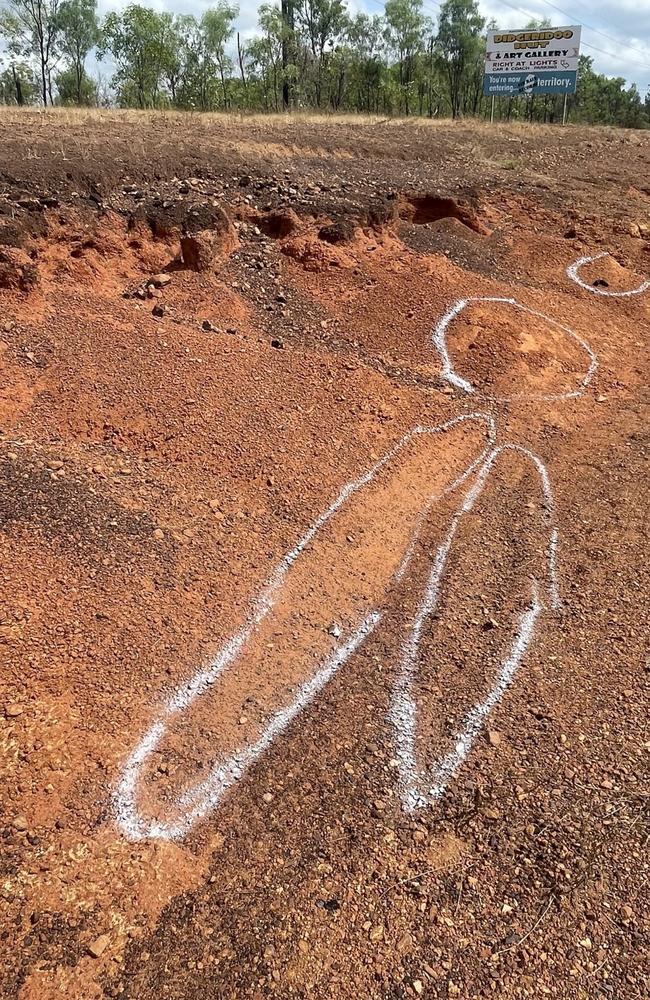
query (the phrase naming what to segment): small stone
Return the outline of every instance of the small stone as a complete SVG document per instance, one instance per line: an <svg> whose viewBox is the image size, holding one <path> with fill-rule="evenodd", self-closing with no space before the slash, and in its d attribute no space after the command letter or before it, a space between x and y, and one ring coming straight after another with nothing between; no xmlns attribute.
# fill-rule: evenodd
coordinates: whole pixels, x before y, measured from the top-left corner
<svg viewBox="0 0 650 1000"><path fill-rule="evenodd" d="M47 464L48 469L55 471L61 470L64 466L64 462L60 460L49 460Z"/></svg>
<svg viewBox="0 0 650 1000"><path fill-rule="evenodd" d="M371 927L369 933L369 940L372 942L378 942L382 940L384 936L384 927L382 924L378 924Z"/></svg>
<svg viewBox="0 0 650 1000"><path fill-rule="evenodd" d="M156 528L153 532L153 537L158 540L162 540L164 537L164 533L161 528Z"/></svg>
<svg viewBox="0 0 650 1000"><path fill-rule="evenodd" d="M271 346L276 349L283 349L284 346L283 341L281 338L275 338L271 340Z"/></svg>
<svg viewBox="0 0 650 1000"><path fill-rule="evenodd" d="M490 730L488 733L488 740L491 746L496 747L500 746L502 740L501 735L498 731Z"/></svg>
<svg viewBox="0 0 650 1000"><path fill-rule="evenodd" d="M396 946L398 953L406 953L412 950L413 946L413 940L411 935L407 931L398 941Z"/></svg>
<svg viewBox="0 0 650 1000"><path fill-rule="evenodd" d="M596 397L596 402L601 403L606 402L608 397L602 394Z"/></svg>
<svg viewBox="0 0 650 1000"><path fill-rule="evenodd" d="M152 315L157 318L163 318L166 312L166 307L161 304L156 304L152 310Z"/></svg>
<svg viewBox="0 0 650 1000"><path fill-rule="evenodd" d="M263 794L262 798L265 803L268 804L272 802L274 798L273 794L269 792L267 792Z"/></svg>
<svg viewBox="0 0 650 1000"><path fill-rule="evenodd" d="M421 980L415 979L412 984L414 990L417 995L421 995L423 991L423 984Z"/></svg>
<svg viewBox="0 0 650 1000"><path fill-rule="evenodd" d="M580 946L587 950L591 950L592 946L592 942L591 942L590 938L587 937L579 941Z"/></svg>
<svg viewBox="0 0 650 1000"><path fill-rule="evenodd" d="M328 630L328 634L335 638L339 638L342 633L341 629L338 623L334 622L329 626Z"/></svg>
<svg viewBox="0 0 650 1000"><path fill-rule="evenodd" d="M216 500L217 499L213 499L209 501L209 507L214 511L215 511L219 510L220 506L220 501Z"/></svg>
<svg viewBox="0 0 650 1000"><path fill-rule="evenodd" d="M240 725L245 725L248 721L248 717L244 715L242 715L239 719L238 721Z"/></svg>
<svg viewBox="0 0 650 1000"><path fill-rule="evenodd" d="M98 959L105 951L110 941L110 936L107 934L102 934L95 939L88 947L88 951L91 956Z"/></svg>
<svg viewBox="0 0 650 1000"><path fill-rule="evenodd" d="M22 705L16 704L9 704L5 706L5 713L6 717L11 718L15 718L21 715L24 710Z"/></svg>
<svg viewBox="0 0 650 1000"><path fill-rule="evenodd" d="M621 905L621 914L624 920L631 921L634 917L634 913L633 908L626 904Z"/></svg>
<svg viewBox="0 0 650 1000"><path fill-rule="evenodd" d="M298 943L298 947L301 952L305 955L309 950L309 946L307 941L303 939L299 939Z"/></svg>
<svg viewBox="0 0 650 1000"><path fill-rule="evenodd" d="M509 915L513 912L513 908L510 904L504 903L501 909L501 913L505 915Z"/></svg>
<svg viewBox="0 0 650 1000"><path fill-rule="evenodd" d="M216 329L210 320L206 319L207 320L203 320L201 325L204 332L212 332L216 330Z"/></svg>
<svg viewBox="0 0 650 1000"><path fill-rule="evenodd" d="M13 828L17 831L22 832L26 831L29 826L28 822L25 816L21 815L15 817L12 823Z"/></svg>
<svg viewBox="0 0 650 1000"><path fill-rule="evenodd" d="M159 273L154 275L149 279L149 283L152 284L157 288L163 287L169 284L172 280L170 274Z"/></svg>

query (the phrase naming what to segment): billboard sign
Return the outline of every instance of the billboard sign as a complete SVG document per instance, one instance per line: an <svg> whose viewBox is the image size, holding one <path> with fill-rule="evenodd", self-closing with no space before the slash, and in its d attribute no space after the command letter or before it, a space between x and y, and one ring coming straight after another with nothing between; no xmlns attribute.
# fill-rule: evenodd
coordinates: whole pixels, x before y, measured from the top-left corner
<svg viewBox="0 0 650 1000"><path fill-rule="evenodd" d="M563 27L522 31L488 31L487 38L483 94L490 96L532 96L538 94L568 94L576 91L581 31L581 26Z"/></svg>

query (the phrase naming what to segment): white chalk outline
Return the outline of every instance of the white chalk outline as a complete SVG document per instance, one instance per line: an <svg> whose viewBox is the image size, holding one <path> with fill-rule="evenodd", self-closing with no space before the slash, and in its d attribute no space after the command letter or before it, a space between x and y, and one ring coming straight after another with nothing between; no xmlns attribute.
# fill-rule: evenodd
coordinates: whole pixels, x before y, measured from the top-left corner
<svg viewBox="0 0 650 1000"><path fill-rule="evenodd" d="M571 329L539 311L532 309L509 297L489 296L475 296L457 300L438 322L432 333L432 341L441 358L442 364L441 376L452 385L470 394L475 394L477 399L490 400L497 402L508 402L522 400L536 400L550 402L573 398L581 396L591 381L598 367L598 360L590 345ZM560 330L579 345L589 357L589 366L577 389L569 392L556 394L524 393L507 396L497 396L478 392L473 384L456 373L450 357L447 342L447 330L450 324L466 307L475 302L497 303L511 305L524 312L542 319Z"/></svg>
<svg viewBox="0 0 650 1000"><path fill-rule="evenodd" d="M595 286L584 281L578 273L579 269L585 265L612 255L608 252L602 252L593 256L585 256L580 258L575 262L567 267L566 272L568 277L584 289L598 295L609 297L630 297L641 294L650 288L650 280L645 280L635 289L624 291L612 291Z"/></svg>
<svg viewBox="0 0 650 1000"><path fill-rule="evenodd" d="M369 483L386 464L417 435L443 433L466 421L483 421L487 430L488 444L474 461L440 493L430 498L418 518L404 558L394 576L400 580L412 557L424 518L435 500L456 489L484 464L491 453L496 439L496 426L491 414L477 412L461 415L435 427L417 426L407 433L361 477L343 487L336 499L309 528L296 545L279 563L253 604L246 622L240 630L226 642L207 666L202 668L187 682L178 687L165 703L161 712L128 757L113 796L113 805L117 825L130 840L155 839L179 839L186 835L194 824L217 806L226 792L266 750L271 743L312 700L371 633L382 618L379 611L372 611L320 666L313 676L300 686L292 703L274 714L255 743L216 764L208 778L184 792L176 805L189 810L175 822L147 821L140 816L136 801L141 770L166 733L170 721L205 693L221 674L239 655L259 625L272 609L275 596L284 581L288 570L320 530L353 494Z"/></svg>
<svg viewBox="0 0 650 1000"><path fill-rule="evenodd" d="M553 494L547 470L540 458L522 446L507 443L493 449L478 472L460 507L453 516L447 536L439 548L431 570L423 598L403 649L400 670L392 695L389 716L393 727L399 772L400 793L405 810L411 812L429 805L439 799L469 753L485 721L513 680L523 657L530 644L538 618L544 609L557 610L560 606L557 567L558 532ZM511 651L502 663L495 683L484 700L477 703L465 718L462 728L457 734L454 749L429 770L419 767L416 754L417 706L413 692L418 655L424 626L437 607L442 579L451 547L461 520L473 507L483 490L496 459L506 451L515 451L523 454L533 463L540 478L549 533L547 553L548 575L546 605L539 597L539 583L533 579L530 606L521 616Z"/></svg>

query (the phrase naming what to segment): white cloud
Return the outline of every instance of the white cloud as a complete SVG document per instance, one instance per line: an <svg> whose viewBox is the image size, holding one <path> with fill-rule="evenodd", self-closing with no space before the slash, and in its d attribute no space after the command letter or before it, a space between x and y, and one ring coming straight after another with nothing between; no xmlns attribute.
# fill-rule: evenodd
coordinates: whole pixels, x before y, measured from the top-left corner
<svg viewBox="0 0 650 1000"><path fill-rule="evenodd" d="M538 18L549 17L553 25L572 24L583 24L583 52L593 58L595 70L611 76L621 76L630 82L636 82L643 97L650 85L650 0L618 0L615 7L607 0L533 0L479 0L482 13L488 19L494 17L500 27L505 29L522 27L530 16ZM193 13L199 16L211 5L209 0L140 0L159 10L167 10L177 13ZM240 13L236 25L243 38L248 38L256 31L258 0L240 0ZM365 10L369 13L382 13L383 7L382 0L347 0L350 10ZM129 0L114 2L99 0L99 10L101 17L110 10L119 10L127 6ZM434 18L439 10L438 0L424 0L424 13ZM98 68L106 75L112 71L107 59L102 65L91 59L89 69L94 72ZM583 17L591 27L584 27Z"/></svg>

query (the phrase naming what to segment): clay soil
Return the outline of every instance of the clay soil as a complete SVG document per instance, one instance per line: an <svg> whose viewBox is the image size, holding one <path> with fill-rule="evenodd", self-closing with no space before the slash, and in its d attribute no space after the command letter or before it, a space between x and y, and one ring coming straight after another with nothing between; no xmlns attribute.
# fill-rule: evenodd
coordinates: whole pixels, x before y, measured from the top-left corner
<svg viewBox="0 0 650 1000"><path fill-rule="evenodd" d="M0 996L25 1000L256 998L532 998L638 1000L648 997L648 630L649 622L648 470L650 293L621 297L596 294L634 289L650 274L650 137L644 133L593 129L314 119L249 119L118 113L0 114L0 762ZM423 624L414 667L418 766L426 771L452 755L471 707L487 698L536 593L542 608L518 671L436 801L408 812L393 708L403 657L436 557L472 480L452 485L488 446L490 418L502 451L453 540L434 613ZM197 784L254 745L258 750L209 809L190 817ZM473 394L446 382L431 331L460 298L471 299L446 330L450 360ZM187 683L247 627L246 640L230 666L192 697ZM166 729L140 766L130 807L123 794L128 757L158 719ZM378 622L336 671L306 697L306 685L373 614ZM282 562L351 481L358 486L295 558ZM302 706L264 743L268 723L304 694ZM553 520L558 525L556 607L548 551ZM602 255L581 270L586 290L566 276L574 260ZM279 565L284 575L269 610L264 588ZM440 433L410 433L476 414ZM552 501L529 454L548 472ZM592 378L584 341L599 363Z"/></svg>

